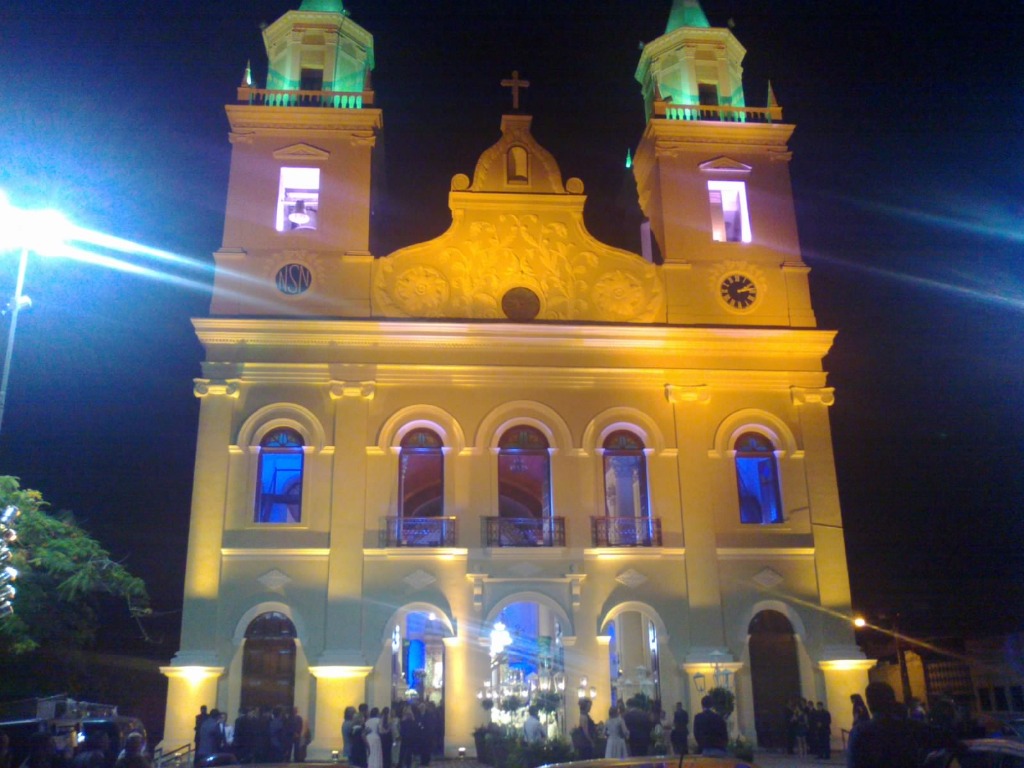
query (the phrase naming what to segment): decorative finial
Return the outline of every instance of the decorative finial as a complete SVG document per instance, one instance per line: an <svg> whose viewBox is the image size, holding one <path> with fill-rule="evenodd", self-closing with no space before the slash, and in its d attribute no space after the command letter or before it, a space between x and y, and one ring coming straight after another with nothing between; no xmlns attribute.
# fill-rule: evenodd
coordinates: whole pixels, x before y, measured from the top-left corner
<svg viewBox="0 0 1024 768"><path fill-rule="evenodd" d="M507 87L512 89L513 106L513 110L519 111L519 90L527 88L531 85L528 80L520 80L518 70L513 70L511 79L503 79L500 83L502 87Z"/></svg>
<svg viewBox="0 0 1024 768"><path fill-rule="evenodd" d="M251 60L247 60L247 63L245 68L242 82L242 86L247 87L252 87Z"/></svg>

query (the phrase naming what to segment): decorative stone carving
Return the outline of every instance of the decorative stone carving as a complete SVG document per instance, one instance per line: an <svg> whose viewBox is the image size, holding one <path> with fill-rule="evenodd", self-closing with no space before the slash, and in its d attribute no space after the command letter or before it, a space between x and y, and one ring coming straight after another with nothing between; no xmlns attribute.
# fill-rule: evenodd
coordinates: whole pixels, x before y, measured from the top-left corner
<svg viewBox="0 0 1024 768"><path fill-rule="evenodd" d="M431 574L421 569L408 574L402 580L415 591L419 591L436 582L436 578Z"/></svg>
<svg viewBox="0 0 1024 768"><path fill-rule="evenodd" d="M503 213L471 218L468 211L457 217L448 233L433 241L399 251L374 263L373 299L376 310L387 316L504 319L501 303L508 290L526 288L540 297L541 306L536 319L572 321L653 322L663 315L665 298L657 268L636 255L600 244L585 231L581 216L565 211L515 214Z"/></svg>
<svg viewBox="0 0 1024 768"><path fill-rule="evenodd" d="M205 397L211 395L221 395L233 398L237 398L240 390L240 384L239 380L233 379L200 379L198 378L194 380L193 394L198 398Z"/></svg>
<svg viewBox="0 0 1024 768"><path fill-rule="evenodd" d="M635 588L647 582L648 578L643 574L631 568L619 574L616 578L616 581L630 588Z"/></svg>
<svg viewBox="0 0 1024 768"><path fill-rule="evenodd" d="M277 592L281 591L283 587L292 582L292 578L278 569L273 569L256 578L258 582L270 591Z"/></svg>
<svg viewBox="0 0 1024 768"><path fill-rule="evenodd" d="M753 577L753 581L765 589L771 589L782 583L784 579L779 573L769 568L765 568Z"/></svg>

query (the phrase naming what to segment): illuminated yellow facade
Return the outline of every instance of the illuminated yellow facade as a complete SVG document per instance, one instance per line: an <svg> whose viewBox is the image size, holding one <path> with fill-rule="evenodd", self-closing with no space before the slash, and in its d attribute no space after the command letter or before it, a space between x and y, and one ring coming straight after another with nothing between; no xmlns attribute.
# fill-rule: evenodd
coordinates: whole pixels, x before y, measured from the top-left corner
<svg viewBox="0 0 1024 768"><path fill-rule="evenodd" d="M564 729L575 723L577 691L594 698L599 721L611 702L643 694L698 711L700 692L717 680L737 693L733 731L771 743L776 705L793 694L827 702L838 728L849 727L849 694L864 689L867 665L853 641L845 549L827 411L834 398L822 365L835 333L816 328L797 232L788 170L790 134L778 107L747 108L741 83L743 48L728 29L711 28L695 0L676 2L665 35L645 46L636 75L649 116L633 165L645 225L644 256L604 245L583 225L584 183L562 178L556 160L532 138L530 115L503 115L497 142L483 152L472 175L455 174L449 191L452 225L442 236L386 255L370 253L370 223L381 116L367 87L373 39L332 0L307 0L264 31L271 71L266 90L242 83L239 104L228 106L232 157L223 245L217 253L211 316L193 321L207 357L194 391L201 403L181 646L170 667L165 747L192 742L194 717L202 703L234 714L274 686L313 723L312 757L340 748L342 709L363 701L382 707L408 692L444 701L446 751L473 750L472 729L487 719L476 698L539 686L565 692ZM283 639L292 667L268 671L257 649ZM491 638L496 625L512 623L513 645L503 651Z"/></svg>

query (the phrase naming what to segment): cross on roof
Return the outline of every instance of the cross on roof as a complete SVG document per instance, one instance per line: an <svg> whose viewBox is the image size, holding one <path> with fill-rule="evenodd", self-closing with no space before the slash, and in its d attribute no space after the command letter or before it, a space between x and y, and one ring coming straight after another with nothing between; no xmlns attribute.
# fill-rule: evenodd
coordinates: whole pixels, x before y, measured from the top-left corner
<svg viewBox="0 0 1024 768"><path fill-rule="evenodd" d="M500 83L502 87L512 88L513 106L514 111L519 109L519 90L527 88L531 85L528 80L520 80L518 70L513 70L511 79L503 79Z"/></svg>

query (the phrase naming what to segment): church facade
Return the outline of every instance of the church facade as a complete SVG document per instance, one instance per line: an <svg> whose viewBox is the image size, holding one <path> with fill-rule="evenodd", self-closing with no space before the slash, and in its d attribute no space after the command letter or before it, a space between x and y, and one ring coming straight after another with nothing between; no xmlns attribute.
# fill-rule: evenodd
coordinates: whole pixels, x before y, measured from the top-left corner
<svg viewBox="0 0 1024 768"><path fill-rule="evenodd" d="M681 702L694 713L704 690L725 686L737 697L732 730L766 746L780 743L783 705L794 695L827 702L836 727L849 727L849 693L863 691L868 663L853 642L845 547L827 411L834 399L822 365L835 333L817 328L797 233L788 166L791 133L772 97L766 107L746 107L741 64L745 51L729 29L712 27L695 0L675 0L665 34L643 47L636 75L648 118L632 166L645 223L641 255L600 243L583 226L584 182L562 176L555 158L532 138L531 117L516 110L501 117L499 140L481 153L472 175L453 175L449 196L452 224L443 235L387 254L371 254L369 236L383 118L368 87L374 40L334 0L307 0L263 31L270 68L265 89L245 80L228 112L232 153L223 243L218 252L210 316L193 321L206 355L194 392L201 400L180 651L163 671L169 680L164 747L190 744L198 707L294 706L311 723L311 758L340 749L342 712L347 705L430 699L444 711L446 752L473 751L472 729L491 718L516 722L515 698L556 700L551 729L565 733L577 721L577 697L592 699L597 721L619 700ZM515 74L506 83L516 95L526 84Z"/></svg>

